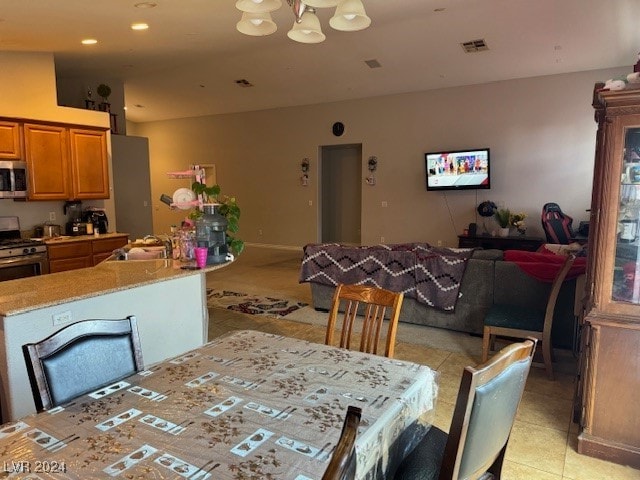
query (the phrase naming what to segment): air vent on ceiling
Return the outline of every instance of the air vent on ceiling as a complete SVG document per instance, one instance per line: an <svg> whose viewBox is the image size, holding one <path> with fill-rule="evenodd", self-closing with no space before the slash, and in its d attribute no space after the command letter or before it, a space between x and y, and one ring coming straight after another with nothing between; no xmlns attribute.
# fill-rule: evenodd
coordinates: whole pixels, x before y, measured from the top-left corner
<svg viewBox="0 0 640 480"><path fill-rule="evenodd" d="M466 53L471 53L475 52L486 51L489 49L484 39L477 39L479 40L474 40L462 43L460 44Z"/></svg>
<svg viewBox="0 0 640 480"><path fill-rule="evenodd" d="M249 80L243 79L239 79L241 80L236 80L235 83L239 86L244 88L253 87L253 84L248 81Z"/></svg>
<svg viewBox="0 0 640 480"><path fill-rule="evenodd" d="M365 62L369 68L380 68L382 65L376 59L372 59L370 60L366 60Z"/></svg>

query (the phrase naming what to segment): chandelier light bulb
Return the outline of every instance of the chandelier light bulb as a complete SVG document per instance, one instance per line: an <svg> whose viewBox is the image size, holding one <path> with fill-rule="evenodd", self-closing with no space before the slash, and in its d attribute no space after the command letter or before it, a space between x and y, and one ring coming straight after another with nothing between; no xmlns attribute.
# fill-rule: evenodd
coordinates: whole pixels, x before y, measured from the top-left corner
<svg viewBox="0 0 640 480"><path fill-rule="evenodd" d="M310 44L315 43L319 43L325 40L326 36L322 32L320 22L313 9L307 9L302 16L299 22L294 20L293 28L286 34L289 38L297 42Z"/></svg>
<svg viewBox="0 0 640 480"><path fill-rule="evenodd" d="M335 14L330 20L330 26L336 30L345 31L358 31L366 28L370 25L371 20L366 14L361 0L345 0L337 6Z"/></svg>
<svg viewBox="0 0 640 480"><path fill-rule="evenodd" d="M253 13L243 12L241 20L237 23L236 27L238 31L246 35L255 36L264 36L272 34L277 30L277 26L269 13Z"/></svg>
<svg viewBox="0 0 640 480"><path fill-rule="evenodd" d="M305 0L304 2L307 6L315 8L327 8L336 7L340 2L340 0Z"/></svg>
<svg viewBox="0 0 640 480"><path fill-rule="evenodd" d="M278 9L282 6L282 0L236 0L236 8L241 11L248 13L269 13Z"/></svg>

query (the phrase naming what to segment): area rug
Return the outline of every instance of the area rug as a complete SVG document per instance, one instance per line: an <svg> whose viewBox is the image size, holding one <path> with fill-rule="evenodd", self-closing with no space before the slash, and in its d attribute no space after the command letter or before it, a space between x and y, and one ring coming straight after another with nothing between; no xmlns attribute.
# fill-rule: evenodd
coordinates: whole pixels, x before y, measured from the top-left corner
<svg viewBox="0 0 640 480"><path fill-rule="evenodd" d="M293 300L282 299L266 296L223 290L207 289L207 304L209 307L225 309L251 315L260 315L278 318L286 316L299 309L306 307L309 304Z"/></svg>

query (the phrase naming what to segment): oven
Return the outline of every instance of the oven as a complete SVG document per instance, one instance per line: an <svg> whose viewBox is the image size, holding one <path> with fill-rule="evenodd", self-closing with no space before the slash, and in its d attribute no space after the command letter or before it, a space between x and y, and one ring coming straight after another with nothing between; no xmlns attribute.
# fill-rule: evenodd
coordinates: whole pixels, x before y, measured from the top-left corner
<svg viewBox="0 0 640 480"><path fill-rule="evenodd" d="M48 260L46 252L42 253L36 253L14 257L0 258L0 281L11 280L21 278L34 276L49 273Z"/></svg>
<svg viewBox="0 0 640 480"><path fill-rule="evenodd" d="M47 250L46 245L41 241L23 238L21 239L19 221L18 217L12 216L6 217L0 217L0 281L10 280L39 275L49 273Z"/></svg>

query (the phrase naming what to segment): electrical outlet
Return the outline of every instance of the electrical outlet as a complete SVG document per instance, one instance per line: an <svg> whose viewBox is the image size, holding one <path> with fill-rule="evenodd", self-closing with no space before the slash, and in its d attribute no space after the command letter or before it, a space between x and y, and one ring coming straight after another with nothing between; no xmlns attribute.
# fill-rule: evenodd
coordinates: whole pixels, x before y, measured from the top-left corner
<svg viewBox="0 0 640 480"><path fill-rule="evenodd" d="M52 315L53 323L54 327L55 326L71 322L73 319L72 312L70 311L66 311L55 314Z"/></svg>
<svg viewBox="0 0 640 480"><path fill-rule="evenodd" d="M384 243L385 242L385 238L386 237L382 236L380 238L380 243Z"/></svg>
<svg viewBox="0 0 640 480"><path fill-rule="evenodd" d="M308 201L308 206L313 206L313 201L311 200Z"/></svg>
<svg viewBox="0 0 640 480"><path fill-rule="evenodd" d="M388 205L387 201L382 201L381 204L382 207L384 208L388 207Z"/></svg>
<svg viewBox="0 0 640 480"><path fill-rule="evenodd" d="M263 235L263 230L261 229L258 230L258 235Z"/></svg>
<svg viewBox="0 0 640 480"><path fill-rule="evenodd" d="M442 240L437 240L437 246L440 247L442 246Z"/></svg>
<svg viewBox="0 0 640 480"><path fill-rule="evenodd" d="M50 211L52 212L49 212L49 221L55 221L56 219L56 213L54 211Z"/></svg>

